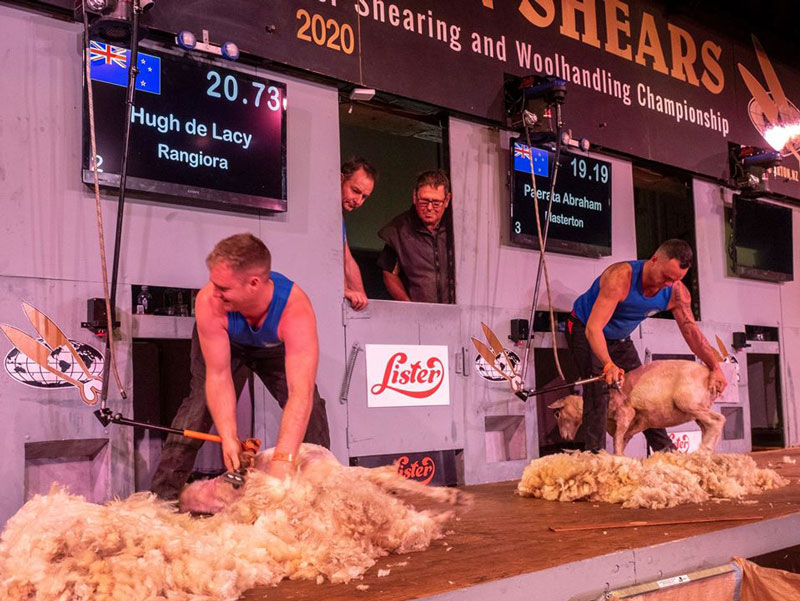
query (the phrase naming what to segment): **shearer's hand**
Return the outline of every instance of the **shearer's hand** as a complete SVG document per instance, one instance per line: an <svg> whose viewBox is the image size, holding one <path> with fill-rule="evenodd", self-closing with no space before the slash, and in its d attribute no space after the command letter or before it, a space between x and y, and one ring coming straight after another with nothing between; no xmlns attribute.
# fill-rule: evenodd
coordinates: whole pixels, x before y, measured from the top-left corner
<svg viewBox="0 0 800 601"><path fill-rule="evenodd" d="M603 373L606 385L610 387L615 386L621 387L624 383L624 370L619 367L612 362L609 362L604 366Z"/></svg>
<svg viewBox="0 0 800 601"><path fill-rule="evenodd" d="M225 466L228 471L232 471L238 469L240 466L239 456L242 451L241 441L235 437L230 438L224 438L222 441L222 446L223 458Z"/></svg>
<svg viewBox="0 0 800 601"><path fill-rule="evenodd" d="M727 382L724 374L718 366L716 366L710 372L708 380L708 388L712 396L718 396L722 394L727 386Z"/></svg>

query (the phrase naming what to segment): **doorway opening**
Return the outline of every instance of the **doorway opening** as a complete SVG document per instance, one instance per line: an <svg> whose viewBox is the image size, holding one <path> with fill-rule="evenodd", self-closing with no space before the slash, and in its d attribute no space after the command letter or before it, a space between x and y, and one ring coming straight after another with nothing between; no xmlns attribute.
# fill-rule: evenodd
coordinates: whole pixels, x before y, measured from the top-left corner
<svg viewBox="0 0 800 601"><path fill-rule="evenodd" d="M750 409L752 446L754 451L775 448L784 448L785 444L780 376L780 363L778 354L747 353L748 387Z"/></svg>
<svg viewBox="0 0 800 601"><path fill-rule="evenodd" d="M650 258L661 243L669 239L678 238L688 243L694 251L692 265L682 281L691 292L692 308L695 319L701 320L696 244L692 178L688 173L658 164L640 161L635 161L633 167L634 200L637 247L637 258L646 260ZM663 311L653 316L657 318L674 319L670 311Z"/></svg>
<svg viewBox="0 0 800 601"><path fill-rule="evenodd" d="M373 192L362 207L344 214L344 228L351 253L359 267L367 298L392 300L386 287L378 260L384 245L377 232L398 215L411 208L415 181L419 173L439 169L449 172L446 116L435 107L387 97L367 102L343 101L339 109L341 163L356 157L363 157L378 169L378 175ZM452 204L444 213L442 222L448 230L450 239L447 261L451 291L450 298L454 298L454 282L452 250Z"/></svg>

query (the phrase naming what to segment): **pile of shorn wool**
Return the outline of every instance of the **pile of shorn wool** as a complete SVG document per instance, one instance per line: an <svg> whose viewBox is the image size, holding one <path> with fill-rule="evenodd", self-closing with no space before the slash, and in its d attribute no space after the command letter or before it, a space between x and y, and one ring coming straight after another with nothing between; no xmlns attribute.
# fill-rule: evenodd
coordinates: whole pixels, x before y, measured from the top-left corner
<svg viewBox="0 0 800 601"><path fill-rule="evenodd" d="M758 468L750 456L735 454L712 454L705 452L686 453L656 453L644 460L602 453L573 452L546 456L532 461L526 468L516 490L519 495L566 502L581 500L598 502L621 503L623 507L660 509L687 503L698 503L714 498L736 498L787 485L787 481L772 470Z"/></svg>
<svg viewBox="0 0 800 601"><path fill-rule="evenodd" d="M453 516L453 507L420 511L394 494L408 492L408 483L390 467L371 469L338 467L312 482L297 475L293 482L275 480L261 471L250 472L243 496L218 514L204 519L177 513L174 508L143 492L105 505L92 504L58 489L32 499L8 522L0 543L0 600L170 601L235 600L249 587L279 583L283 578L343 582L359 577L382 555L422 550L443 535L444 525ZM421 496L440 500L443 496L418 484Z"/></svg>

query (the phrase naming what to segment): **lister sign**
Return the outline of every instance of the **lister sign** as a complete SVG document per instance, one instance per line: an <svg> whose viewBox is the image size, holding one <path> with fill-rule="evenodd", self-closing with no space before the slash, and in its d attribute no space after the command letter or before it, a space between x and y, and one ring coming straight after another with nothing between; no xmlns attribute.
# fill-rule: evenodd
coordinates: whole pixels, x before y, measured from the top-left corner
<svg viewBox="0 0 800 601"><path fill-rule="evenodd" d="M449 405L449 383L448 346L386 345L366 344L367 392L368 407L391 407L445 405Z"/></svg>

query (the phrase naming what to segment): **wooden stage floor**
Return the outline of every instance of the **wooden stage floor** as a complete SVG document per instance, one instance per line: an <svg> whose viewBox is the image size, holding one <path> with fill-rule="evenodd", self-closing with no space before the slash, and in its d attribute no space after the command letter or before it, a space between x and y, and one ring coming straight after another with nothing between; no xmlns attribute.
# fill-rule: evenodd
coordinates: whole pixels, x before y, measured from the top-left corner
<svg viewBox="0 0 800 601"><path fill-rule="evenodd" d="M710 502L659 510L625 509L613 504L561 503L514 496L516 481L464 487L475 496L474 506L452 526L454 532L421 553L383 557L359 580L344 584L286 581L275 587L254 588L243 596L244 601L283 601L306 600L347 601L360 598L381 601L403 601L411 599L488 601L493 599L580 600L595 598L604 591L724 564L734 556L750 557L800 544L800 448L753 453L760 467L770 467L791 481L789 486L739 501ZM762 520L628 528L562 533L554 533L548 528L555 525L741 516L761 516ZM388 576L378 577L378 569L390 569ZM782 462L784 455L798 461L794 464ZM369 585L367 590L356 589L357 585Z"/></svg>

